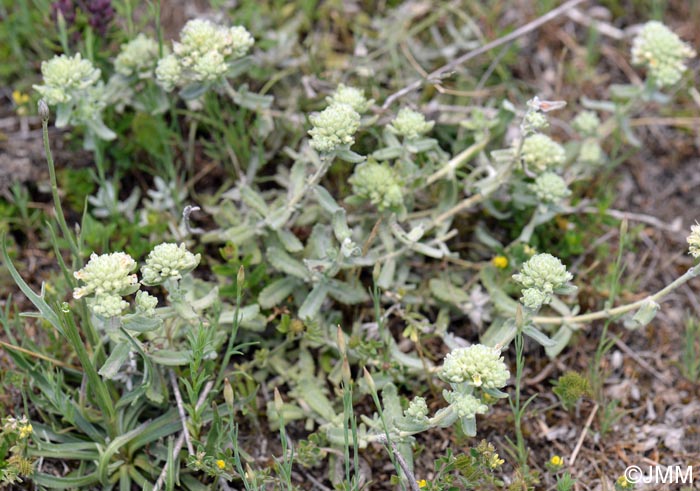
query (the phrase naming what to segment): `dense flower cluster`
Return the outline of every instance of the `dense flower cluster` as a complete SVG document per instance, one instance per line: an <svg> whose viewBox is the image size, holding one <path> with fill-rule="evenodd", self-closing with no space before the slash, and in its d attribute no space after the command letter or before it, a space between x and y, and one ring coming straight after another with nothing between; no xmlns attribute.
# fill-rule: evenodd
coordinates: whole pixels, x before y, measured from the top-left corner
<svg viewBox="0 0 700 491"><path fill-rule="evenodd" d="M360 114L362 114L366 112L374 101L366 98L362 90L342 84L340 84L332 95L326 98L329 105L340 104L347 104L351 106L353 110Z"/></svg>
<svg viewBox="0 0 700 491"><path fill-rule="evenodd" d="M353 192L358 196L368 200L377 207L380 211L389 210L400 210L403 206L403 198L402 189L398 177L392 168L387 164L382 164L372 161L368 161L356 166L354 172L348 181L352 184Z"/></svg>
<svg viewBox="0 0 700 491"><path fill-rule="evenodd" d="M572 120L572 127L579 133L584 136L595 136L597 133L601 123L600 119L594 111L582 111Z"/></svg>
<svg viewBox="0 0 700 491"><path fill-rule="evenodd" d="M120 315L124 309L128 307L128 303L122 299L122 296L132 293L138 289L138 282L136 274L131 274L136 268L136 262L128 254L121 252L116 252L109 254L97 255L93 253L87 265L78 271L74 273L74 277L83 282L85 286L74 288L73 297L77 299L91 295L95 296L88 301L88 306L93 313L105 317L112 317Z"/></svg>
<svg viewBox="0 0 700 491"><path fill-rule="evenodd" d="M585 138L581 144L579 152L578 160L583 163L591 165L599 164L604 161L605 155L598 141L594 138Z"/></svg>
<svg viewBox="0 0 700 491"><path fill-rule="evenodd" d="M402 136L408 139L415 139L430 131L433 127L435 123L432 121L428 122L423 114L408 108L402 108L392 122L387 126L388 130L397 135Z"/></svg>
<svg viewBox="0 0 700 491"><path fill-rule="evenodd" d="M85 91L95 86L100 78L100 70L95 68L90 60L82 59L79 53L72 57L64 55L56 56L50 60L42 62L41 68L44 85L34 85L34 89L51 105L75 102L79 101Z"/></svg>
<svg viewBox="0 0 700 491"><path fill-rule="evenodd" d="M700 224L696 224L691 226L691 234L687 238L687 242L689 245L689 253L695 258L700 257Z"/></svg>
<svg viewBox="0 0 700 491"><path fill-rule="evenodd" d="M545 172L538 176L530 187L537 197L540 202L545 203L556 203L569 196L571 192L563 178L552 172Z"/></svg>
<svg viewBox="0 0 700 491"><path fill-rule="evenodd" d="M478 414L485 414L488 410L488 406L479 399L470 394L467 394L455 391L443 391L443 396L448 403L453 407L457 415L461 418L474 418Z"/></svg>
<svg viewBox="0 0 700 491"><path fill-rule="evenodd" d="M428 409L427 404L425 398L417 396L410 401L409 406L404 412L404 416L414 422L422 423L427 420L428 413Z"/></svg>
<svg viewBox="0 0 700 491"><path fill-rule="evenodd" d="M158 299L147 292L143 291L137 291L135 298L135 305L137 312L141 313L149 317L155 316L155 308L158 303Z"/></svg>
<svg viewBox="0 0 700 491"><path fill-rule="evenodd" d="M532 310L537 310L543 305L550 303L552 299L552 295L556 290L565 286L574 276L566 270L566 267L559 259L547 253L544 253L533 256L522 266L521 273L513 275L513 279L524 287L522 294L521 302L528 308Z"/></svg>
<svg viewBox="0 0 700 491"><path fill-rule="evenodd" d="M143 277L142 283L149 286L161 284L168 279L180 280L184 274L193 270L199 263L201 259L201 254L195 255L188 251L184 244L162 243L154 248L149 254L146 260L146 264L140 269Z"/></svg>
<svg viewBox="0 0 700 491"><path fill-rule="evenodd" d="M565 160L565 152L563 147L545 134L538 133L528 137L524 140L521 153L521 157L529 170L537 172L542 172L551 168L561 166Z"/></svg>
<svg viewBox="0 0 700 491"><path fill-rule="evenodd" d="M360 115L348 104L332 104L321 112L310 116L309 119L313 126L309 133L312 138L310 145L319 152L328 153L342 146L351 146L354 142L354 135L358 129L360 124Z"/></svg>
<svg viewBox="0 0 700 491"><path fill-rule="evenodd" d="M669 86L678 82L687 68L686 60L695 56L695 51L666 26L659 21L650 21L645 24L643 28L634 39L631 52L633 64L647 67L649 77L660 87Z"/></svg>
<svg viewBox="0 0 700 491"><path fill-rule="evenodd" d="M485 345L479 344L464 348L457 348L446 355L439 377L450 383L459 383L466 382L475 387L481 387L489 389L498 388L505 386L510 375L499 350Z"/></svg>
<svg viewBox="0 0 700 491"><path fill-rule="evenodd" d="M139 78L149 78L153 76L153 70L157 62L159 54L158 42L148 37L143 34L139 34L136 38L121 46L120 53L115 60L114 64L116 72L125 77L137 76Z"/></svg>
<svg viewBox="0 0 700 491"><path fill-rule="evenodd" d="M136 269L137 265L131 256L123 252L117 252L109 254L98 255L93 252L87 265L78 271L74 273L74 277L83 282L84 286L75 288L73 296L77 299L93 294L98 295L108 294L125 295L133 292L138 281L136 274L129 274Z"/></svg>
<svg viewBox="0 0 700 491"><path fill-rule="evenodd" d="M180 34L180 42L173 42L173 50L174 54L166 56L159 61L156 71L156 78L159 84L168 92L178 85L184 86L192 83L208 83L215 82L229 70L231 62L246 55L254 43L254 39L244 27L240 26L226 27L217 25L207 20L195 19L188 22L183 28Z"/></svg>

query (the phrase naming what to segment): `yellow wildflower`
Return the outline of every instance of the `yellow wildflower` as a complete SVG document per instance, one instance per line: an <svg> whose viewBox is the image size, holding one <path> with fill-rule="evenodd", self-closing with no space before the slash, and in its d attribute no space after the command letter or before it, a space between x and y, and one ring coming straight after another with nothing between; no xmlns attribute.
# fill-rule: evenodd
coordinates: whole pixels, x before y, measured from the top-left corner
<svg viewBox="0 0 700 491"><path fill-rule="evenodd" d="M551 464L554 466L561 466L563 463L563 458L557 455L554 455L550 460L550 464Z"/></svg>
<svg viewBox="0 0 700 491"><path fill-rule="evenodd" d="M31 424L27 424L19 427L19 435L20 439L24 439L31 435L33 432L33 428Z"/></svg>
<svg viewBox="0 0 700 491"><path fill-rule="evenodd" d="M420 480L418 480L417 483L419 488L423 488L427 486L427 481L424 479Z"/></svg>
<svg viewBox="0 0 700 491"><path fill-rule="evenodd" d="M622 475L617 479L616 483L617 487L624 489L627 489L632 487L632 483L631 482L627 480L626 476Z"/></svg>
<svg viewBox="0 0 700 491"><path fill-rule="evenodd" d="M17 106L21 106L28 103L30 100L30 96L21 92L17 90L15 90L12 94L12 98L14 102Z"/></svg>
<svg viewBox="0 0 700 491"><path fill-rule="evenodd" d="M494 453L491 457L489 461L489 466L491 469L495 469L500 467L504 462L504 460L499 457L498 453Z"/></svg>
<svg viewBox="0 0 700 491"><path fill-rule="evenodd" d="M226 465L224 461L220 459L216 461L216 463L217 467L222 470L225 469Z"/></svg>
<svg viewBox="0 0 700 491"><path fill-rule="evenodd" d="M508 265L508 261L507 257L500 255L499 256L495 256L492 260L492 264L496 267L500 269L505 269Z"/></svg>

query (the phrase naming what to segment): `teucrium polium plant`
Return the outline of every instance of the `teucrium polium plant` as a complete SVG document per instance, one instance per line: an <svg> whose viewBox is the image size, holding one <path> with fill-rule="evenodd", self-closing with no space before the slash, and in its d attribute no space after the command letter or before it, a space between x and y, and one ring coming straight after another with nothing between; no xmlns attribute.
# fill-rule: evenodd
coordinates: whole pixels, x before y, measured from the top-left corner
<svg viewBox="0 0 700 491"><path fill-rule="evenodd" d="M606 139L612 134L636 145L632 121L651 103L669 100L661 90L680 82L693 51L662 23L648 22L633 41L631 61L646 70L646 84L611 87L611 101L545 101L534 95L529 102L490 101L482 107L464 108L457 96L448 107L405 94L401 104L382 106L383 86L368 86L367 67L326 79L295 70L308 59L283 50L290 35L285 29L263 38L253 25L259 45L246 28L197 19L188 21L172 44L159 42L160 36L139 34L123 43L109 65L80 55L60 55L42 64L41 113L48 151L48 106L56 107L56 126L85 128L85 145L94 149L100 189L87 199L86 220L77 228L63 215L53 159L47 154L58 228L49 230L57 246L68 244L62 280L36 293L22 280L3 248L4 262L43 322L68 342L69 353L46 373L19 351L11 353L18 367L31 374L37 421L7 419L4 435L16 442L16 477L31 474L32 458L52 459L61 452L79 463L69 477L71 486L195 489L221 481L251 489L291 484L293 465L315 465L321 454L338 461L328 465L330 478L338 488L358 477L356 452L373 443L386 443L398 479L409 488L416 433L458 425L468 437L478 434L477 423L505 393L511 374L502 354L516 339L515 375L509 389L519 391L522 372L522 335L532 338L553 358L565 350L575 332L599 319L628 314L627 327L638 327L652 320L667 289L634 303L586 313L577 304L574 276L582 282L573 252L546 251L542 244L565 244L564 227L552 227L589 204L581 192L598 172L620 160L620 150ZM187 144L145 149L184 163L129 194L106 179L104 141L117 138L112 128L159 129L169 138L188 123ZM239 428L264 426L264 414L271 429L279 430L283 451L268 470L238 442ZM212 196L196 195L202 156L231 164L232 174ZM143 228L168 221L160 233L148 233L142 244L117 242L107 225L121 216ZM690 255L700 258L700 225L694 225L688 240ZM42 469L33 478L48 490L58 479ZM277 86L302 86L291 98L305 99L293 106ZM375 413L359 414L363 396L374 400ZM675 288L699 273L696 265L668 288ZM266 96L231 83L247 74L249 83ZM289 436L302 428L309 433L303 443ZM117 243L132 255L104 249ZM279 74L261 82L258 72ZM427 378L432 392L418 390Z"/></svg>

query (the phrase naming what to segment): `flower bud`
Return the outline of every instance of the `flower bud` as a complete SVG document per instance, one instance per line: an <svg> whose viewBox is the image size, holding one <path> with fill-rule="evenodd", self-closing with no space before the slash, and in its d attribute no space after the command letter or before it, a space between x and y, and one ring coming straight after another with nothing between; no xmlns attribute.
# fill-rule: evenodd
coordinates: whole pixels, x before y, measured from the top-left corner
<svg viewBox="0 0 700 491"><path fill-rule="evenodd" d="M41 98L38 102L38 112L42 122L47 122L49 121L50 113L49 107L45 100Z"/></svg>
<svg viewBox="0 0 700 491"><path fill-rule="evenodd" d="M229 407L232 411L234 408L234 393L231 385L228 379L229 378L225 378L223 382L224 385L223 392L225 402Z"/></svg>

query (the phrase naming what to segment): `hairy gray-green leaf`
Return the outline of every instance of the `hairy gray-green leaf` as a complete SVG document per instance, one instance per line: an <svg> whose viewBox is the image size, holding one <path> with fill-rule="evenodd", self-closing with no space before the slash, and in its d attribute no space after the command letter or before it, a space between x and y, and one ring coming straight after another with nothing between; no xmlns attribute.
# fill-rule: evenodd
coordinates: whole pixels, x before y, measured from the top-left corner
<svg viewBox="0 0 700 491"><path fill-rule="evenodd" d="M293 277L286 277L269 283L258 295L258 302L262 308L270 308L277 305L294 292L300 285L299 280Z"/></svg>
<svg viewBox="0 0 700 491"><path fill-rule="evenodd" d="M306 281L310 278L310 273L305 265L291 256L286 252L275 246L268 248L266 255L269 263L278 270Z"/></svg>

